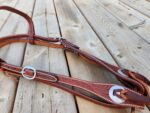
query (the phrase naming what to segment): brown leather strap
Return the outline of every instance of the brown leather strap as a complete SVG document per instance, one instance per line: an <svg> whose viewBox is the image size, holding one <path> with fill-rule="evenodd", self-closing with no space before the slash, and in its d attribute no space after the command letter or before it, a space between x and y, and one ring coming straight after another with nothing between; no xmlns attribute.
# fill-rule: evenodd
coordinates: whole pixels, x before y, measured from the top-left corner
<svg viewBox="0 0 150 113"><path fill-rule="evenodd" d="M36 35L35 36L34 30L34 26L32 20L29 16L22 12L10 7L4 6L0 6L0 10L7 10L15 13L18 14L26 19L29 25L29 30L28 34L22 34L9 36L0 38L0 47L16 42L23 42L32 44L39 45L56 48L61 48L65 50L66 51L72 52L81 57L91 62L103 67L114 75L115 75L118 80L122 82L125 86L121 86L113 84L105 84L88 81L81 80L74 78L68 77L54 73L37 70L31 67L21 67L12 65L5 62L4 60L0 59L0 67L1 71L8 73L8 74L20 77L24 77L31 80L32 79L60 88L73 94L81 97L96 103L99 104L110 107L124 108L128 107L135 108L144 108L144 106L150 104L150 92L148 87L150 86L150 82L147 78L142 75L132 71L125 69L121 69L121 68L110 64L87 53L83 51L77 46L66 40L61 38L44 37Z"/></svg>
<svg viewBox="0 0 150 113"><path fill-rule="evenodd" d="M6 10L17 14L21 16L26 19L27 23L28 21L29 29L28 33L29 37L29 40L30 38L33 40L30 40L28 41L32 44L34 44L34 39L33 39L32 39L34 35L35 33L34 29L34 25L30 17L26 14L16 9L6 6L0 6L0 10Z"/></svg>
<svg viewBox="0 0 150 113"><path fill-rule="evenodd" d="M96 101L100 104L105 105L107 105L113 107L134 107L143 108L143 104L139 103L135 105L134 102L130 101L129 102L127 101L124 103L120 103L119 105L115 103L110 99L109 95L109 91L111 87L115 86L117 85L111 84L107 84L97 83L86 81L81 80L73 78L65 77L65 76L52 73L48 72L41 71L37 70L36 72L36 76L35 80L37 80L43 82L47 84L52 84L54 86L59 87L63 89L65 88L65 90L69 88L64 86L67 85L72 87L81 89L98 97L105 102ZM5 73L18 76L22 76L21 71L22 71L22 67L15 66L8 64L2 61L1 66L4 72L7 72ZM88 98L89 100L94 99L94 98L84 95L86 94L78 93L80 92L74 90L78 95L84 98ZM26 69L25 74L29 76L33 76L33 72L34 71ZM137 96L137 93L129 90L128 91L136 94ZM69 91L71 90L70 88Z"/></svg>

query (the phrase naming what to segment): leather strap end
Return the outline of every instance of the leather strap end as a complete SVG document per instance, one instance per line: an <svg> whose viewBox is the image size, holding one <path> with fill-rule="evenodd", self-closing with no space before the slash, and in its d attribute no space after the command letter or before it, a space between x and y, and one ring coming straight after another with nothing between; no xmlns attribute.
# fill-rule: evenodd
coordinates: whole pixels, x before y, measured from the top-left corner
<svg viewBox="0 0 150 113"><path fill-rule="evenodd" d="M136 103L140 103L146 105L150 105L150 97L149 96L145 96L135 93L134 93L130 91L126 93L125 96L126 96L128 101L132 101Z"/></svg>

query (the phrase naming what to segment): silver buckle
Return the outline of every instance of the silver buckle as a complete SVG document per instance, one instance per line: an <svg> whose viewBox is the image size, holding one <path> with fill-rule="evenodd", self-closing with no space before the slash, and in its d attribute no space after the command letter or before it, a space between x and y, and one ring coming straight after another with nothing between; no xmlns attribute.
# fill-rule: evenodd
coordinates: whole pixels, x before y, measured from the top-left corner
<svg viewBox="0 0 150 113"><path fill-rule="evenodd" d="M29 66L25 66L22 70L21 72L22 76L26 79L31 80L35 79L36 75L36 69L33 67ZM33 72L33 76L31 77L27 75L25 75L25 70L27 69L34 71Z"/></svg>
<svg viewBox="0 0 150 113"><path fill-rule="evenodd" d="M127 75L122 71L125 69L122 68L120 69L118 69L118 73L122 75L123 76L128 77L128 75Z"/></svg>
<svg viewBox="0 0 150 113"><path fill-rule="evenodd" d="M126 101L122 99L117 96L114 95L114 90L121 89L122 90L126 89L124 87L115 85L116 86L112 86L109 90L109 96L113 102L117 104L121 104L122 103Z"/></svg>

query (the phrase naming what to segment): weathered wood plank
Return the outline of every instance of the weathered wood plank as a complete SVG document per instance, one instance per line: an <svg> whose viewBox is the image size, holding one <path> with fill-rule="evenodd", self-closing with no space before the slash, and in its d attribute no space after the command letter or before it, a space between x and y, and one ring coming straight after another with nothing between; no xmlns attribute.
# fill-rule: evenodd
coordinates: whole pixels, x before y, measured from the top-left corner
<svg viewBox="0 0 150 113"><path fill-rule="evenodd" d="M95 1L110 12L115 16L118 17L118 18L129 26L131 26L140 25L144 23L145 19L138 17L137 14L138 12L129 7L122 6L119 0L110 0L112 1L108 0L97 0Z"/></svg>
<svg viewBox="0 0 150 113"><path fill-rule="evenodd" d="M129 69L137 71L144 74L145 76L149 77L149 64L148 62L150 57L149 53L150 45L142 39L132 31L126 26L100 6L95 2L91 0L86 0L78 1L80 0L75 0L78 5L91 25L95 31L100 37L100 38L105 44L112 54L118 63L122 66Z"/></svg>
<svg viewBox="0 0 150 113"><path fill-rule="evenodd" d="M0 96L0 113L10 113L12 110L15 96L17 85L17 83L11 79L6 76L5 74L1 73L0 74L0 89L1 87ZM24 46L25 48L24 44L17 43L19 44L12 44L4 47L0 49L0 57L13 64L17 65L21 65L23 56ZM0 36L8 35L23 32L27 32L27 27L25 25L24 21L17 16L13 14L8 18L8 19L3 27L0 32ZM16 6L17 9L23 10L30 15L31 15L31 5L25 6L30 2L28 2L25 0L20 0L20 1ZM30 3L32 3L31 0ZM16 53L17 51L17 55Z"/></svg>
<svg viewBox="0 0 150 113"><path fill-rule="evenodd" d="M77 112L76 107L73 96L72 95L51 86L46 85L38 82L25 80L26 79L21 78L18 89L15 104L14 111L12 112L17 113L47 113L75 113ZM25 58L23 65L29 65L33 66L37 69L54 72L68 75L68 71L66 62L64 54L62 50L58 50L50 49L46 47L34 46L33 46L29 44L28 43L26 51ZM60 35L55 12L53 4L53 0L45 0L44 2L40 0L36 0L35 9L34 8L33 19L34 21L36 34L46 36L58 36Z"/></svg>
<svg viewBox="0 0 150 113"><path fill-rule="evenodd" d="M136 13L136 16L140 18L145 20L143 24L139 25L141 24L138 25L138 24L134 26L130 26L130 30L131 29L137 33L137 34L150 43L150 31L149 33L150 25L150 18L149 18L146 16L140 13ZM126 5L120 2L121 5L125 7L129 8L131 8Z"/></svg>
<svg viewBox="0 0 150 113"><path fill-rule="evenodd" d="M1 30L7 19L10 13L11 12L4 11L0 11L0 30ZM5 0L2 2L0 2L0 6L4 6L2 5L8 6L15 7L16 3L17 5L18 0L14 0L8 1L10 0Z"/></svg>
<svg viewBox="0 0 150 113"><path fill-rule="evenodd" d="M68 93L63 91L56 88L51 87L51 88L50 92L52 93L51 97L52 101L52 113L77 113L77 110L74 98L71 94ZM50 59L49 66L51 72L62 74L69 76L69 74L66 60L65 55L63 50L61 50L49 48L49 61ZM56 18L56 12L54 10L54 5L53 0L49 0L51 5L51 8L48 4L47 7L47 26L48 36L60 36L59 26Z"/></svg>
<svg viewBox="0 0 150 113"><path fill-rule="evenodd" d="M98 3L112 14L123 22L131 29L134 31L144 39L149 42L150 42L150 31L149 33L150 25L150 18L149 18L146 16L138 12L137 10L133 9L130 7L126 5L118 0L96 0Z"/></svg>
<svg viewBox="0 0 150 113"><path fill-rule="evenodd" d="M72 0L55 0L56 9L60 25L60 27L63 37L80 46L82 50L88 51L89 53L94 55L98 57L115 65L117 65L116 64L104 46L97 37L96 35L88 24L75 5ZM93 65L90 64L83 60L77 56L70 53L67 53L67 58L70 71L72 77L74 77L86 80L101 82L118 83L111 75L101 68L97 66ZM80 113L98 113L102 112L113 113L127 113L128 111L129 110L125 110L113 109L97 105L83 99L76 97L79 110Z"/></svg>
<svg viewBox="0 0 150 113"><path fill-rule="evenodd" d="M56 88L32 81L32 82L25 80L21 78L19 85L14 108L12 113L31 113L29 112L42 113L40 112L49 113L59 112L66 113L76 113L77 111L75 105L74 98L69 94L63 91ZM63 36L68 39L80 46L82 50L88 51L98 57L115 65L116 64L101 42L100 42L95 34L87 23L84 18L71 0L55 0L58 13L59 21ZM113 40L112 42L108 41L111 46L105 45L110 49L111 53L116 53L115 59L123 59L121 60L117 60L122 67L130 68L130 64L130 60L135 66L139 55L140 54L144 53L144 58L149 57L144 60L143 66L147 62L150 57L148 55L149 46L142 40L136 40L136 36L129 32L129 35L125 35L125 34L121 32L120 35L114 36L118 33L114 30L114 34L111 30L113 25L115 26L119 25L125 27L125 31L128 31L125 25L120 24L116 23L114 18L110 18L115 24L108 25L111 23L103 21L105 24L101 26L101 22L97 28L101 27L99 32L98 35L106 38L105 33L111 31L107 36L110 35L112 36ZM34 47L28 44L25 59L24 65L32 65L38 69L42 69L46 71L50 71L54 72L68 75L67 65L64 54L61 50L49 49L45 47ZM37 0L34 15L34 20L36 29L36 33L40 35L51 36L58 36L60 35L56 17L53 5L53 0L48 0L44 1ZM82 79L91 80L102 82L110 82L117 83L116 79L112 77L108 73L96 66L94 66L67 52L67 58L70 70L72 76ZM13 103L15 96L15 92L17 85L15 82L5 77L4 74L0 73L0 85L1 89L0 100L0 113L10 113L12 110ZM22 20L15 15L10 16L10 17L6 22L9 13L3 13L7 16L0 21L1 27L0 36L8 35L12 33L18 33L27 31L27 27ZM18 65L22 64L23 53L25 44L20 43L18 44L12 44L1 49L0 50L0 56L13 64ZM78 108L79 106L79 112L84 113L98 113L102 112L115 113L126 113L129 111L127 110L122 111L122 110L106 108L102 106L96 105L90 102L80 98L77 98ZM33 0L31 1L20 0L17 5L17 8L27 13L31 16L34 2ZM129 44L130 47L125 48L129 41L129 39L124 43L123 41L120 45L120 40L117 42L114 38L119 38L119 36L123 36L126 41L126 37L130 36L134 38ZM149 37L149 32L143 32L146 26L149 30L149 26L145 25L133 30L138 30L141 36L145 36ZM142 22L143 18L138 18L131 17L131 20L136 22L134 24ZM135 45L138 49L134 49L133 42L135 41L137 45L142 41L142 44L138 47ZM90 8L90 13L92 13L88 15L93 17L95 22L99 22L93 15L93 14ZM126 49L129 49L132 54L126 57ZM138 67L137 65L135 69L136 70L142 67L138 72L145 68L144 66ZM16 6L14 0L9 4ZM101 28L106 25L107 25L104 32ZM149 112L146 108L142 113L147 113ZM128 19L125 21L132 25L132 21L131 24ZM113 27L113 29L121 29L123 28ZM137 52L140 52L137 57L133 54L137 54ZM146 64L146 69L142 71L144 73L147 68ZM102 39L105 42L108 39ZM123 54L119 51L125 51ZM104 34L100 34L101 30ZM142 59L142 55L138 58ZM15 54L17 50L18 55ZM132 61L133 57L136 59ZM140 65L141 61L137 63ZM91 1L93 7L95 7ZM82 12L87 16L85 12ZM2 27L3 23L5 27ZM124 31L123 29L118 31ZM119 49L123 45L123 48ZM146 74L150 74L147 71ZM79 1L84 2L85 0ZM3 2L7 4L8 6L7 2ZM123 63L126 63L124 66ZM148 53L142 52L144 51Z"/></svg>
<svg viewBox="0 0 150 113"><path fill-rule="evenodd" d="M135 31L137 34L150 43L150 31L149 33L150 27L150 19L147 19L144 24L141 25L137 27L135 27L135 29L132 30Z"/></svg>
<svg viewBox="0 0 150 113"><path fill-rule="evenodd" d="M118 20L109 13L96 2L92 0L85 0L79 1L81 0L75 0L76 3L92 27L99 36L100 38L107 47L113 56L120 66L126 68L142 73L147 77L149 78L149 63L148 63L150 56L149 54L150 46L149 44L139 37L125 25ZM142 112L150 112L146 110Z"/></svg>
<svg viewBox="0 0 150 113"><path fill-rule="evenodd" d="M147 16L150 17L150 1L148 0L119 0L122 2L135 9Z"/></svg>

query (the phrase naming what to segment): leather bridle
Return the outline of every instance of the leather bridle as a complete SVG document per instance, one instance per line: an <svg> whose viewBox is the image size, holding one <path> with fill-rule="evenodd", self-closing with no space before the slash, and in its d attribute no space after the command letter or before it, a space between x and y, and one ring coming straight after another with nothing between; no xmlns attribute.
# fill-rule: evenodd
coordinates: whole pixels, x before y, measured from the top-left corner
<svg viewBox="0 0 150 113"><path fill-rule="evenodd" d="M150 82L147 78L138 73L112 65L98 58L83 51L77 46L73 44L65 39L61 38L44 37L36 35L34 30L34 26L32 20L29 16L22 12L16 9L6 6L0 6L0 10L6 10L18 14L26 19L29 25L29 29L28 34L22 34L9 36L0 38L0 47L5 46L5 45L17 42L22 42L29 43L33 45L38 45L50 47L55 48L61 48L67 51L74 53L79 56L80 56L85 59L102 67L103 67L114 75L115 75L118 80L125 85L123 86L122 86L114 84L100 83L82 80L53 73L37 70L31 66L27 66L23 67L12 65L8 63L1 59L0 60L0 69L2 72L19 77L23 77L29 80L36 80L44 83L50 85L54 86L69 92L75 95L83 98L98 104L110 107L121 108L133 108L144 109L144 106L150 104L150 89L149 91ZM78 89L80 90L75 90Z"/></svg>

